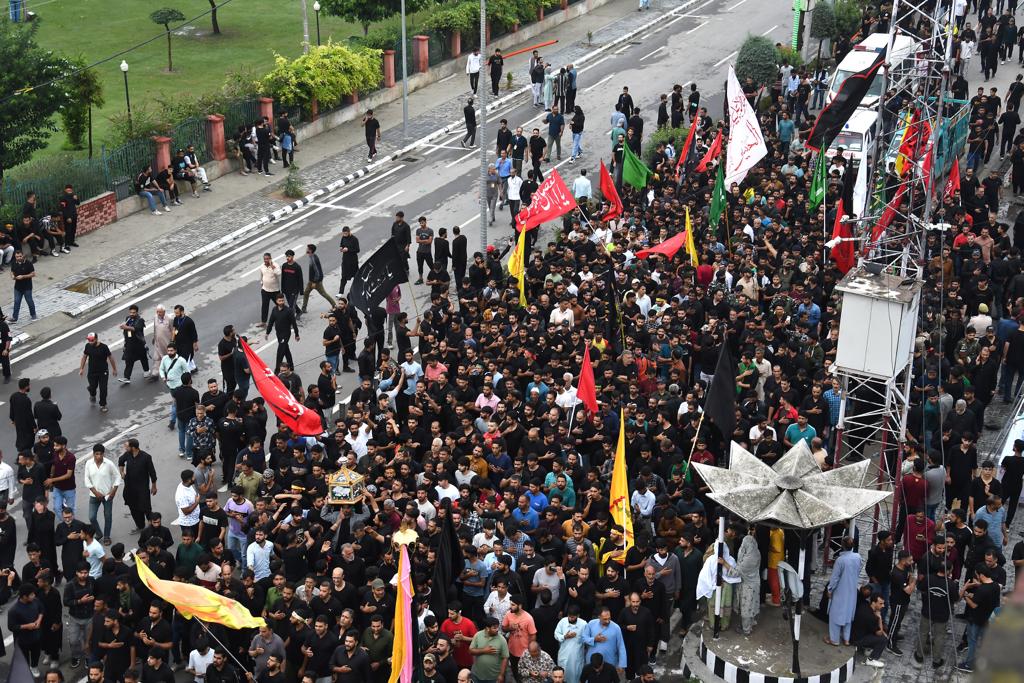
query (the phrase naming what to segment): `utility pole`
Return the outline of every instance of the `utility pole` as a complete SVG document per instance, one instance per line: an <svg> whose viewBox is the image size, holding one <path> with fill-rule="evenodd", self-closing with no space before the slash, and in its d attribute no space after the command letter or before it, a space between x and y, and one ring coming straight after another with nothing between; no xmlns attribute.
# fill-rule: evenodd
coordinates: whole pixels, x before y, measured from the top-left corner
<svg viewBox="0 0 1024 683"><path fill-rule="evenodd" d="M488 208L487 197L488 167L486 135L487 82L479 88L480 98L480 118L477 132L480 150L480 250L485 252L488 242ZM480 53L486 57L488 52L486 42L486 0L480 0Z"/></svg>
<svg viewBox="0 0 1024 683"><path fill-rule="evenodd" d="M403 110L403 140L408 140L408 85L407 62L407 54L406 15L405 0L401 0L400 12L401 14L401 49L400 53L402 66L402 86L403 92L402 96Z"/></svg>
<svg viewBox="0 0 1024 683"><path fill-rule="evenodd" d="M306 0L300 0L302 8L303 36L303 53L308 55L310 46L309 33L308 11L307 10Z"/></svg>

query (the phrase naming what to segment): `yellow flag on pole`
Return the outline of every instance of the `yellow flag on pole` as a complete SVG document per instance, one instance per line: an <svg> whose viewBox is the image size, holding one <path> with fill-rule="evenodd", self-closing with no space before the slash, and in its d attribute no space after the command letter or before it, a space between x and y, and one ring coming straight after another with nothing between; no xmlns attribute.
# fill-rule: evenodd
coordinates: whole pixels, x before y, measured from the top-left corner
<svg viewBox="0 0 1024 683"><path fill-rule="evenodd" d="M625 421L623 412L620 408L620 426L614 462L610 495L610 512L615 523L624 529L624 543L620 557L614 559L624 564L625 560L625 555L634 544L634 538L625 455Z"/></svg>
<svg viewBox="0 0 1024 683"><path fill-rule="evenodd" d="M234 629L256 628L267 624L263 618L253 616L241 603L209 590L201 586L158 578L143 561L136 558L136 569L143 584L156 595L175 607L186 618L197 618L206 622L219 624Z"/></svg>
<svg viewBox="0 0 1024 683"><path fill-rule="evenodd" d="M525 294L525 272L526 268L525 253L526 248L525 241L527 231L523 230L518 233L518 237L516 245L509 259L508 266L510 275L516 277L518 282L519 302L520 306L525 308L527 304Z"/></svg>
<svg viewBox="0 0 1024 683"><path fill-rule="evenodd" d="M685 207L685 223L686 237L685 248L690 257L691 263L695 268L699 263L698 256L693 235L693 230L690 217L689 207Z"/></svg>

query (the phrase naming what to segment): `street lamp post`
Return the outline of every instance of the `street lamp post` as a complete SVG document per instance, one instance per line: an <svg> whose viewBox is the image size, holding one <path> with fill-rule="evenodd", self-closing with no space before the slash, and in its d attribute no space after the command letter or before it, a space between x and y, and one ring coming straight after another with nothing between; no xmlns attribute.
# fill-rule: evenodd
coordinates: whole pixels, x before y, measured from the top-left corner
<svg viewBox="0 0 1024 683"><path fill-rule="evenodd" d="M303 36L303 50L304 54L308 54L310 45L309 34L307 0L300 0L302 12Z"/></svg>
<svg viewBox="0 0 1024 683"><path fill-rule="evenodd" d="M402 92L403 114L403 125L402 123L403 140L408 139L408 84L407 61L407 50L406 15L405 0L401 0L400 10L401 16L401 51L402 73Z"/></svg>
<svg viewBox="0 0 1024 683"><path fill-rule="evenodd" d="M320 46L321 44L319 17L321 6L319 2L314 2L313 7L315 13L316 21L316 27L317 45Z"/></svg>
<svg viewBox="0 0 1024 683"><path fill-rule="evenodd" d="M486 83L479 88L480 98L480 117L478 129L480 150L480 222L479 226L480 234L480 249L485 251L488 240L488 208L487 197L488 165L486 135L485 129L486 125L487 87ZM480 0L480 53L486 61L487 50L486 39L486 0Z"/></svg>
<svg viewBox="0 0 1024 683"><path fill-rule="evenodd" d="M124 59L120 64L120 68L123 74L125 90L127 113L129 128L129 132L132 133L132 121L128 81L128 77L129 65Z"/></svg>

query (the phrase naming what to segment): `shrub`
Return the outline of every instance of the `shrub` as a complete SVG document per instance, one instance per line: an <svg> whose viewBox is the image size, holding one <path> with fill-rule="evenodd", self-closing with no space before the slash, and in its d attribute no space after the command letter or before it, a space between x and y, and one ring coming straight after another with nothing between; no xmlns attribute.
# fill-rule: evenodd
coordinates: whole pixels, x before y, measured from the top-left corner
<svg viewBox="0 0 1024 683"><path fill-rule="evenodd" d="M283 190L283 194L287 197L294 199L298 199L305 196L304 186L298 173L298 166L293 163L289 167Z"/></svg>
<svg viewBox="0 0 1024 683"><path fill-rule="evenodd" d="M777 51L776 63L780 64L784 61L788 62L789 65L797 69L801 68L805 64L802 55L797 51L789 47L784 46Z"/></svg>
<svg viewBox="0 0 1024 683"><path fill-rule="evenodd" d="M821 40L834 38L837 35L836 30L836 17L833 5L829 2L817 2L812 10L811 17L810 30L809 34L811 38Z"/></svg>
<svg viewBox="0 0 1024 683"><path fill-rule="evenodd" d="M477 2L468 1L456 3L443 3L428 12L423 24L424 29L448 33L457 31L462 32L470 31L479 26L479 6Z"/></svg>
<svg viewBox="0 0 1024 683"><path fill-rule="evenodd" d="M844 35L852 38L860 31L862 19L862 12L860 6L852 0L836 0L833 4L836 26L836 36L840 36Z"/></svg>
<svg viewBox="0 0 1024 683"><path fill-rule="evenodd" d="M741 82L750 77L756 86L761 87L774 80L778 72L776 60L777 56L775 47L771 40L762 36L748 36L739 50L735 69L737 76Z"/></svg>
<svg viewBox="0 0 1024 683"><path fill-rule="evenodd" d="M672 128L666 127L654 131L650 136L643 150L643 159L648 164L652 161L654 152L658 144L667 142L670 138L674 140L674 145L677 155L682 151L682 147L689 132L689 127Z"/></svg>
<svg viewBox="0 0 1024 683"><path fill-rule="evenodd" d="M367 91L377 86L383 77L379 50L364 48L354 50L342 45L330 43L325 45L311 48L310 52L291 61L280 55L275 55L276 67L262 79L262 87L284 106L307 105L315 98L321 107L331 107L337 105L345 95Z"/></svg>

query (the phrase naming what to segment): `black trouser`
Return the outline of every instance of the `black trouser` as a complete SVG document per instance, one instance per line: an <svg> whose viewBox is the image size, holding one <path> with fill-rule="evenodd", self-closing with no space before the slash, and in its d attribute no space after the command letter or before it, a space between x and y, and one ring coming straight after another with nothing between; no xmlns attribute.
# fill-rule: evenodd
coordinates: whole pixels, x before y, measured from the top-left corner
<svg viewBox="0 0 1024 683"><path fill-rule="evenodd" d="M235 468L236 453L229 449L225 450L222 443L220 449L220 457L222 464L222 470L223 480L229 487L232 485Z"/></svg>
<svg viewBox="0 0 1024 683"><path fill-rule="evenodd" d="M354 280L358 271L359 270L350 270L343 267L339 287L339 295L343 295L347 284L350 280Z"/></svg>
<svg viewBox="0 0 1024 683"><path fill-rule="evenodd" d="M259 145L257 152L257 172L269 173L269 163L271 156L271 147L268 145Z"/></svg>
<svg viewBox="0 0 1024 683"><path fill-rule="evenodd" d="M424 252L416 251L416 257L419 279L423 279L423 267L425 263L429 268L433 268L433 258L431 252Z"/></svg>
<svg viewBox="0 0 1024 683"><path fill-rule="evenodd" d="M228 361L232 363L230 369L227 369L222 366L222 377L225 390L229 395L232 394L237 386L237 381L233 365L233 361Z"/></svg>
<svg viewBox="0 0 1024 683"><path fill-rule="evenodd" d="M75 245L75 240L77 229L78 216L77 215L71 216L64 216L65 242L66 247Z"/></svg>
<svg viewBox="0 0 1024 683"><path fill-rule="evenodd" d="M377 155L376 142L376 136L367 136L366 141L368 148L368 156L371 157Z"/></svg>
<svg viewBox="0 0 1024 683"><path fill-rule="evenodd" d="M850 643L858 648L862 648L866 650L870 650L869 655L870 659L879 659L884 651L887 641L884 636L869 634L862 637L859 639Z"/></svg>
<svg viewBox="0 0 1024 683"><path fill-rule="evenodd" d="M289 365L289 367L294 368L294 364L289 345L290 338L278 339L278 345L276 354L275 371L281 367L282 360L286 359Z"/></svg>
<svg viewBox="0 0 1024 683"><path fill-rule="evenodd" d="M901 603L890 599L890 611L888 629L888 644L895 645L897 640L900 636L900 630L910 603Z"/></svg>
<svg viewBox="0 0 1024 683"><path fill-rule="evenodd" d="M20 639L17 639L16 644L22 651L31 668L37 668L41 653L41 641L37 640L30 644L25 642Z"/></svg>
<svg viewBox="0 0 1024 683"><path fill-rule="evenodd" d="M537 158L531 159L532 166L534 173L534 177L535 181L539 183L543 182L544 178L541 168L542 158Z"/></svg>
<svg viewBox="0 0 1024 683"><path fill-rule="evenodd" d="M575 104L575 100L577 92L577 88L570 88L566 90L565 101L565 108L562 112L566 114L573 111Z"/></svg>
<svg viewBox="0 0 1024 683"><path fill-rule="evenodd" d="M456 288L461 284L466 273L467 265L465 261L454 261L453 266ZM8 370L5 371L5 376L9 376L9 360L5 359L3 360L7 360L7 364Z"/></svg>
<svg viewBox="0 0 1024 683"><path fill-rule="evenodd" d="M501 75L500 71L497 73L491 72L490 77L491 75L492 93L496 97L499 93L499 86Z"/></svg>
<svg viewBox="0 0 1024 683"><path fill-rule="evenodd" d="M357 359L355 339L342 339L342 363L344 369L349 369L349 363Z"/></svg>
<svg viewBox="0 0 1024 683"><path fill-rule="evenodd" d="M265 324L268 318L269 308L274 305L278 292L268 292L262 289L260 290L261 296L261 322Z"/></svg>
<svg viewBox="0 0 1024 683"><path fill-rule="evenodd" d="M107 405L108 383L109 372L105 371L101 373L90 373L87 375L89 395L94 399L97 394L97 388L99 393L99 404L101 407Z"/></svg>
<svg viewBox="0 0 1024 683"><path fill-rule="evenodd" d="M474 73L470 73L469 76L470 86L473 93L476 94L477 92L479 80L479 72Z"/></svg>
<svg viewBox="0 0 1024 683"><path fill-rule="evenodd" d="M2 367L2 373L4 378L11 378L11 366L9 353L5 355L0 355L0 367Z"/></svg>
<svg viewBox="0 0 1024 683"><path fill-rule="evenodd" d="M301 314L301 309L296 306L299 295L302 293L297 291L295 292L284 292L284 296L287 304L294 312L297 319Z"/></svg>
<svg viewBox="0 0 1024 683"><path fill-rule="evenodd" d="M1005 488L1003 491L1003 499L1007 510L1006 519L1007 528L1011 526L1018 507L1021 490L1019 489L1015 489Z"/></svg>
<svg viewBox="0 0 1024 683"><path fill-rule="evenodd" d="M467 126L467 134L463 137L462 142L463 146L468 140L470 146L475 146L476 129L475 125L471 126Z"/></svg>
<svg viewBox="0 0 1024 683"><path fill-rule="evenodd" d="M511 221L514 226L515 223L515 219L520 210L521 206L521 200L509 200L508 205L511 217Z"/></svg>
<svg viewBox="0 0 1024 683"><path fill-rule="evenodd" d="M127 505L136 528L140 529L145 528L147 521L147 517L152 510L151 501L148 496L140 497L133 499L126 500Z"/></svg>
<svg viewBox="0 0 1024 683"><path fill-rule="evenodd" d="M150 370L148 355L144 350L140 355L136 356L135 355L125 358L124 378L130 380L133 369L136 362L140 363L144 373L148 374Z"/></svg>
<svg viewBox="0 0 1024 683"><path fill-rule="evenodd" d="M294 150L286 150L282 149L281 154L283 161L283 166L287 168L290 164L294 164Z"/></svg>
<svg viewBox="0 0 1024 683"><path fill-rule="evenodd" d="M1012 151L1013 147L1013 140L1015 136L1015 129L1009 129L1011 130L1003 129L1000 147L1000 155L1001 157L1005 155L1007 151Z"/></svg>

